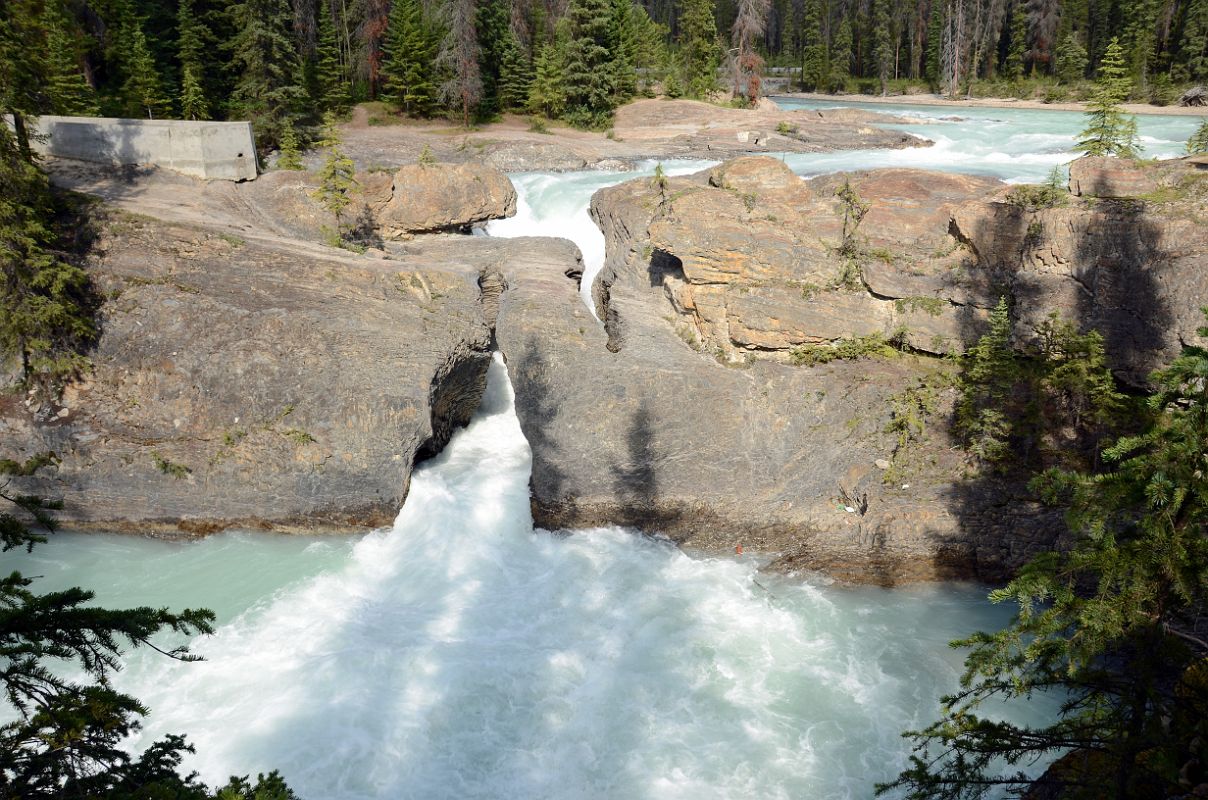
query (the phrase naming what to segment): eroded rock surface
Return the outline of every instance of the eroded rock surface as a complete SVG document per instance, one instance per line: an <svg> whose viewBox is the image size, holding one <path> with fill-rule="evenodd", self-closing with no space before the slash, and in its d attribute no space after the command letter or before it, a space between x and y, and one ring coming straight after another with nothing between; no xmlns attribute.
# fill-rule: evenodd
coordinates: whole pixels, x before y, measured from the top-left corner
<svg viewBox="0 0 1208 800"><path fill-rule="evenodd" d="M982 333L988 311L1004 296L1015 309L1019 345L1027 346L1038 324L1053 313L1104 333L1117 375L1141 387L1150 371L1174 357L1200 324L1199 306L1207 295L1208 235L1203 224L1207 177L1182 161L1153 166L1143 178L1152 188L1147 200L1080 199L1064 194L1053 207L1036 208L1024 194L993 179L910 170L882 170L801 181L774 159L751 156L694 176L664 181L638 180L600 191L593 199L592 214L604 231L609 255L595 292L615 348L630 339L623 316L610 298L612 283L623 277L666 298L666 312L688 340L731 361L753 358L789 358L794 347L879 336L934 355L961 351ZM868 211L857 229L845 240L845 207L837 192L847 180ZM1089 175L1101 159L1074 165L1073 175Z"/></svg>
<svg viewBox="0 0 1208 800"><path fill-rule="evenodd" d="M65 499L64 522L74 527L114 530L206 532L230 526L282 529L359 529L390 523L403 502L414 462L438 451L478 407L489 361L501 263L549 250L550 242L449 237L411 243L392 260L376 260L329 248L307 248L112 213L88 267L103 297L101 336L90 373L55 401L37 392L0 399L0 457L21 460L50 451L59 462L19 481L22 490Z"/></svg>
<svg viewBox="0 0 1208 800"><path fill-rule="evenodd" d="M532 504L536 524L549 528L625 524L664 534L688 548L724 554L741 543L746 551L777 554L780 567L816 569L843 579L884 584L949 577L997 578L1051 542L1056 525L1043 525L1002 491L957 488L946 477L959 469L958 458L943 432L908 462L897 460L890 475L880 467L895 459L896 437L887 432L892 397L938 368L912 358L878 362L839 362L809 370L766 361L736 369L692 348L677 336L661 299L625 278L612 285L612 302L622 306L630 334L620 351L609 350L609 337L578 300L575 279L561 257L508 265L496 336L508 364L521 425L533 451ZM941 389L940 406L951 406L952 391Z"/></svg>

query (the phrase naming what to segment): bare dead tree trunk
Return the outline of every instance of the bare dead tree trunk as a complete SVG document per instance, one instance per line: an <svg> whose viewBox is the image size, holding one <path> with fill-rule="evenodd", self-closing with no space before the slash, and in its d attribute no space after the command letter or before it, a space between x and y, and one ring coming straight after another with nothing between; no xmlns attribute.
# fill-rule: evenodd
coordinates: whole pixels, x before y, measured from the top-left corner
<svg viewBox="0 0 1208 800"><path fill-rule="evenodd" d="M745 95L751 103L758 99L761 87L763 60L755 50L754 45L764 34L767 28L768 16L771 6L770 0L738 0L737 16L732 28L732 43L736 52L732 64L735 95Z"/></svg>
<svg viewBox="0 0 1208 800"><path fill-rule="evenodd" d="M445 7L445 20L446 34L437 57L437 63L448 68L451 77L441 86L442 102L461 107L464 127L469 127L470 109L480 101L482 93L482 83L478 63L479 51L475 23L475 0L451 0Z"/></svg>

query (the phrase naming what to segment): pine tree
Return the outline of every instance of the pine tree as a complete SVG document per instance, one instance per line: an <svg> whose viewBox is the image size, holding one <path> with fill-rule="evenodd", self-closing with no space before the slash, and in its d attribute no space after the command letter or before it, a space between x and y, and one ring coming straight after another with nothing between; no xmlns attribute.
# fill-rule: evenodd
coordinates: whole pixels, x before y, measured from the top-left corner
<svg viewBox="0 0 1208 800"><path fill-rule="evenodd" d="M170 107L159 80L159 71L147 42L141 22L133 17L127 25L118 30L118 35L122 41L123 63L125 78L121 90L126 114L132 117L162 118Z"/></svg>
<svg viewBox="0 0 1208 800"><path fill-rule="evenodd" d="M1015 7L1010 18L1010 40L1007 57L1004 66L1004 76L1010 79L1017 80L1023 77L1028 49L1027 36L1027 16L1022 3L1018 2Z"/></svg>
<svg viewBox="0 0 1208 800"><path fill-rule="evenodd" d="M843 89L849 77L852 59L853 38L851 22L845 17L840 25L831 49L829 87L833 91Z"/></svg>
<svg viewBox="0 0 1208 800"><path fill-rule="evenodd" d="M1077 34L1070 32L1060 41L1057 52L1056 65L1056 75L1062 83L1075 83L1084 79L1088 60L1086 49L1082 45Z"/></svg>
<svg viewBox="0 0 1208 800"><path fill-rule="evenodd" d="M1127 73L1122 50L1114 37L1109 44L1099 69L1095 92L1088 104L1087 123L1076 149L1089 155L1134 158L1138 155L1136 118L1124 113L1120 105L1128 96L1131 90L1132 82Z"/></svg>
<svg viewBox="0 0 1208 800"><path fill-rule="evenodd" d="M1190 155L1199 155L1208 154L1208 120L1205 120L1197 129L1189 139L1186 145L1186 152Z"/></svg>
<svg viewBox="0 0 1208 800"><path fill-rule="evenodd" d="M202 81L204 70L204 45L202 28L195 15L192 0L181 0L177 13L178 53L181 69L181 91L180 95L181 115L184 119L200 120L210 118L211 110Z"/></svg>
<svg viewBox="0 0 1208 800"><path fill-rule="evenodd" d="M24 153L7 125L0 125L0 358L18 360L25 380L55 383L79 370L87 363L82 353L96 335L93 313L94 304L87 273L56 254L56 237L52 229L53 205L47 178Z"/></svg>
<svg viewBox="0 0 1208 800"><path fill-rule="evenodd" d="M611 0L611 15L609 25L608 49L612 57L614 96L614 106L619 106L637 94L637 78L636 65L638 57L640 17L646 13L631 0Z"/></svg>
<svg viewBox="0 0 1208 800"><path fill-rule="evenodd" d="M394 0L385 37L385 59L382 68L385 97L407 113L424 116L431 113L435 102L436 89L433 80L433 59L435 55L435 42L427 24L419 0Z"/></svg>
<svg viewBox="0 0 1208 800"><path fill-rule="evenodd" d="M705 98L716 89L719 51L715 18L710 0L680 0L680 51L682 80L687 96L699 99Z"/></svg>
<svg viewBox="0 0 1208 800"><path fill-rule="evenodd" d="M47 64L48 70L46 90L50 104L49 110L53 113L63 115L99 115L100 111L95 91L85 78L80 67L81 54L73 34L74 26L60 0L47 0L43 18L47 39Z"/></svg>
<svg viewBox="0 0 1208 800"><path fill-rule="evenodd" d="M610 6L608 0L571 0L565 17L567 41L563 64L564 70L563 84L566 101L564 116L572 125L585 128L602 127L612 113L615 75L608 48L609 36Z"/></svg>
<svg viewBox="0 0 1208 800"><path fill-rule="evenodd" d="M277 166L279 169L296 171L305 169L301 159L300 145L295 127L292 120L288 118L283 122Z"/></svg>
<svg viewBox="0 0 1208 800"><path fill-rule="evenodd" d="M323 110L339 114L347 111L352 102L348 84L340 60L340 48L331 6L326 0L320 0L318 11L315 77L319 95L316 99Z"/></svg>
<svg viewBox="0 0 1208 800"><path fill-rule="evenodd" d="M956 427L965 439L967 450L981 460L990 463L999 462L1009 451L1010 424L1008 415L1004 409L1018 378L1011 338L1012 327L1008 303L1003 297L990 315L988 332L966 354L966 367L962 382L962 395L956 410Z"/></svg>
<svg viewBox="0 0 1208 800"><path fill-rule="evenodd" d="M326 116L323 131L323 137L318 146L325 150L324 162L318 174L319 186L313 193L313 197L319 201L320 205L335 216L336 229L331 238L341 242L344 234L343 213L352 202L351 194L356 185L354 164L340 149L341 143L334 119L330 113Z"/></svg>
<svg viewBox="0 0 1208 800"><path fill-rule="evenodd" d="M1208 602L1208 379L1208 348L1187 345L1175 363L1150 377L1155 387L1139 435L1122 437L1102 453L1106 470L1096 474L1050 468L1030 484L1045 504L1068 508L1067 519L1074 541L1069 551L1044 553L1031 561L1006 587L991 594L992 601L1016 603L1018 611L1010 626L996 633L978 633L954 645L970 648L959 692L943 699L942 720L910 735L917 743L910 767L892 784L909 798L976 798L1002 789L1013 795L1035 784L1018 766L1051 756L1063 758L1044 778L1043 797L1154 798L1186 796L1188 785L1203 781L1201 751L1208 712L1208 683L1203 678L1208 646L1192 629ZM1026 702L1039 692L1061 697L1059 717L1049 725L1023 726L1001 721L1001 709L983 707Z"/></svg>
<svg viewBox="0 0 1208 800"><path fill-rule="evenodd" d="M1178 59L1187 79L1199 81L1208 80L1208 0L1192 0L1187 9Z"/></svg>
<svg viewBox="0 0 1208 800"><path fill-rule="evenodd" d="M565 107L565 92L563 78L562 57L559 47L551 44L544 44L539 47L535 61L535 73L530 89L526 105L528 111L533 114L540 114L553 119L560 117Z"/></svg>
<svg viewBox="0 0 1208 800"><path fill-rule="evenodd" d="M531 66L513 32L509 27L502 51L502 61L500 69L498 93L501 110L512 111L524 109L527 103L533 79Z"/></svg>
<svg viewBox="0 0 1208 800"><path fill-rule="evenodd" d="M292 31L293 12L288 0L247 0L234 8L236 32L231 44L233 63L238 75L231 100L231 113L253 121L259 149L266 151L278 144L283 122L300 104L304 94L300 84L301 64L299 53Z"/></svg>

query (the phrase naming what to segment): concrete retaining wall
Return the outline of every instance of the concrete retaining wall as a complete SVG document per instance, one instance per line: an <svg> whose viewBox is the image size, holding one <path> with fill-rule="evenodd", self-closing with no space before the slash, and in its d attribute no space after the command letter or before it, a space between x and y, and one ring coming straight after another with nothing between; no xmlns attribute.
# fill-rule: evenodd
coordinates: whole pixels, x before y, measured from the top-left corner
<svg viewBox="0 0 1208 800"><path fill-rule="evenodd" d="M250 122L223 122L44 116L37 119L37 130L46 138L36 146L41 152L54 156L101 163L124 165L153 165L201 178L239 181L254 179L257 175L254 139Z"/></svg>

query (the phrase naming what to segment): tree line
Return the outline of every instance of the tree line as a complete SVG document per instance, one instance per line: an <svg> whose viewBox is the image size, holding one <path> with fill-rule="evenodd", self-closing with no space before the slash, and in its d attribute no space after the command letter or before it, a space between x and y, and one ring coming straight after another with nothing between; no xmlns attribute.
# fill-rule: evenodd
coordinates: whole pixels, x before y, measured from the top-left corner
<svg viewBox="0 0 1208 800"><path fill-rule="evenodd" d="M885 91L891 82L916 81L948 92L967 91L975 81L1039 78L1071 85L1095 75L1112 38L1118 37L1137 96L1156 96L1189 81L1208 80L1208 0L633 0L243 0L4 0L0 5L11 31L17 74L42 73L37 97L27 92L15 112L199 119L250 118L267 145L276 145L287 125L315 123L327 110L340 114L356 102L381 99L414 116L449 115L469 124L509 111L534 113L588 127L604 125L615 107L642 93L703 98L719 88L747 98L757 96L766 64L792 68L793 80L805 89Z"/></svg>

